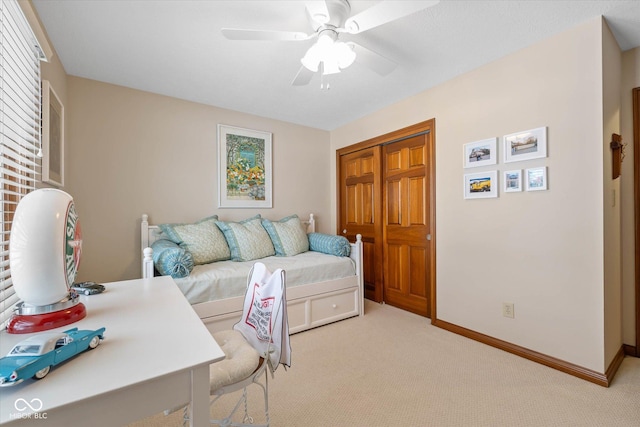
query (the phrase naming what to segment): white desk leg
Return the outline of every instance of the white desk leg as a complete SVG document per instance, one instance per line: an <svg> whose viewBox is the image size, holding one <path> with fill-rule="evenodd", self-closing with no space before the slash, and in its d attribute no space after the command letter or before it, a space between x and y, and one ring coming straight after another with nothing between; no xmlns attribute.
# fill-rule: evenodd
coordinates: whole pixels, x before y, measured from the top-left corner
<svg viewBox="0 0 640 427"><path fill-rule="evenodd" d="M191 372L191 393L190 418L190 425L198 427L201 426L209 426L210 412L209 407L210 399L209 391L210 393L209 365L194 368Z"/></svg>

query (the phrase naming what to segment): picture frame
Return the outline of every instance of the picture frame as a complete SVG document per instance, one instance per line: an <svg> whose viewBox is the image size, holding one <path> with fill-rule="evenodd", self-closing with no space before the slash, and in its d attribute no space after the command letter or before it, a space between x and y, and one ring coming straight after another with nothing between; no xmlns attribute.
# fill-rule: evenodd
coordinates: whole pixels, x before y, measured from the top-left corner
<svg viewBox="0 0 640 427"><path fill-rule="evenodd" d="M522 170L519 169L517 170L504 171L503 176L503 192L522 192Z"/></svg>
<svg viewBox="0 0 640 427"><path fill-rule="evenodd" d="M547 157L547 127L538 128L509 134L503 137L503 144L504 162L506 163Z"/></svg>
<svg viewBox="0 0 640 427"><path fill-rule="evenodd" d="M64 187L64 151L65 147L64 122L64 106L48 80L42 80L42 149L43 153L42 166L42 181L58 187Z"/></svg>
<svg viewBox="0 0 640 427"><path fill-rule="evenodd" d="M497 170L493 170L489 171L467 174L464 175L463 191L464 191L464 199L493 198L498 197L498 175Z"/></svg>
<svg viewBox="0 0 640 427"><path fill-rule="evenodd" d="M218 208L272 208L272 133L218 124Z"/></svg>
<svg viewBox="0 0 640 427"><path fill-rule="evenodd" d="M491 138L465 144L463 145L464 154L464 168L470 168L483 166L497 164L497 138Z"/></svg>
<svg viewBox="0 0 640 427"><path fill-rule="evenodd" d="M533 168L526 169L525 176L526 191L542 191L548 189L547 178L547 167L537 167Z"/></svg>

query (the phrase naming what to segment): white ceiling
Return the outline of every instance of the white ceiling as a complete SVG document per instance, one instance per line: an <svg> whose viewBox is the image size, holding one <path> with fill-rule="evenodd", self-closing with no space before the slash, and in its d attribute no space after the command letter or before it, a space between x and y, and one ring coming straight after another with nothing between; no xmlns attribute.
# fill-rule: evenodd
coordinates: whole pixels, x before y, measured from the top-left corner
<svg viewBox="0 0 640 427"><path fill-rule="evenodd" d="M331 90L321 90L319 74L308 85L295 87L290 85L300 66L300 60L313 41L234 41L225 39L220 32L222 27L313 32L306 17L305 1L118 0L32 0L68 74L326 130L331 130L386 106L601 15L605 17L623 51L640 46L640 1L481 1L443 0L433 7L357 35L341 34L341 41L352 40L397 62L398 66L391 74L382 77L357 62L329 79ZM350 1L353 15L377 3L373 1Z"/></svg>

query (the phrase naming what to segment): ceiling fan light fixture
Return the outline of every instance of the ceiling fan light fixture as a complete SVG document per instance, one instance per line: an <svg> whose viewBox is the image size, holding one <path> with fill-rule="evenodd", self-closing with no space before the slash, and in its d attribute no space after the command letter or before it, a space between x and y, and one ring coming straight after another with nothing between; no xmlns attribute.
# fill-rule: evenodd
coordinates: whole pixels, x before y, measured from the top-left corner
<svg viewBox="0 0 640 427"><path fill-rule="evenodd" d="M339 64L337 58L333 57L331 58L326 58L323 62L323 75L326 75L340 73L340 69Z"/></svg>
<svg viewBox="0 0 640 427"><path fill-rule="evenodd" d="M322 33L318 38L317 42L312 45L307 51L301 62L309 71L317 72L320 62L324 62L327 57L331 55L332 47L333 49L334 39L329 35Z"/></svg>
<svg viewBox="0 0 640 427"><path fill-rule="evenodd" d="M356 58L356 54L352 47L346 43L342 42L336 42L334 45L334 53L337 59L337 63L342 70L352 65Z"/></svg>
<svg viewBox="0 0 640 427"><path fill-rule="evenodd" d="M320 63L322 59L317 43L316 43L309 48L304 56L301 60L302 65L310 71L317 72Z"/></svg>
<svg viewBox="0 0 640 427"><path fill-rule="evenodd" d="M321 62L323 65L323 75L338 73L343 69L349 67L355 60L356 54L350 45L336 40L335 34L331 35L325 33L320 35L317 42L308 49L305 55L301 60L302 65L310 71L317 72Z"/></svg>
<svg viewBox="0 0 640 427"><path fill-rule="evenodd" d="M320 49L321 55L325 55L329 54L332 48L334 43L335 37L331 35L326 32L322 32L319 36L317 41L315 45Z"/></svg>

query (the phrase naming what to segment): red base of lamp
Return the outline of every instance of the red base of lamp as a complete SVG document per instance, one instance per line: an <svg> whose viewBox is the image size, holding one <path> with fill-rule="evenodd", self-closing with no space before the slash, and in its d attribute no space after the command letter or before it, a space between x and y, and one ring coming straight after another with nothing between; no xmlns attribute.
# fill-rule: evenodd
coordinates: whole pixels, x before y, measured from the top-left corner
<svg viewBox="0 0 640 427"><path fill-rule="evenodd" d="M38 332L52 329L73 323L80 320L86 316L86 308L83 303L79 303L70 308L53 312L41 314L14 314L7 325L7 333L20 334Z"/></svg>

